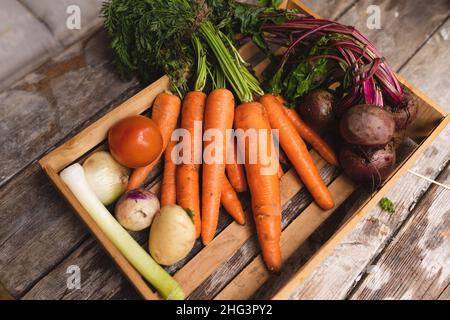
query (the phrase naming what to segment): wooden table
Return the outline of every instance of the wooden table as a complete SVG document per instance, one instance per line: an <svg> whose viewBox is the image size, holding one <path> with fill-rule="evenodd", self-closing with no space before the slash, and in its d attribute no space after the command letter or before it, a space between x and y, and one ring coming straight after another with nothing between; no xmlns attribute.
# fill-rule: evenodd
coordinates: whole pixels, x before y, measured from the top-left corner
<svg viewBox="0 0 450 320"><path fill-rule="evenodd" d="M138 296L53 187L35 161L140 89L137 80L123 82L118 79L111 64L105 33L99 32L88 40L78 43L53 59L0 95L0 290L0 297L5 297L5 288L14 299L134 299ZM450 192L407 173L387 196L396 203L396 214L389 214L375 208L303 284L292 293L292 299L391 299L395 298L436 299L450 299ZM425 2L418 0L340 0L320 1L304 1L320 14L358 27L375 42L394 68L446 109L450 111L450 65L447 60L450 55L450 1L438 0ZM269 298L337 228L357 201L356 196L346 207L331 218L303 245L289 262L281 276L273 276L259 291L254 298ZM450 154L450 128L447 128L416 164L413 170L446 184L450 184L449 158ZM369 30L367 26L368 6L374 4L380 7L382 30ZM81 290L67 290L68 266L77 265L81 270ZM296 210L296 202L292 201L285 210ZM202 298L202 293L197 293L195 298Z"/></svg>

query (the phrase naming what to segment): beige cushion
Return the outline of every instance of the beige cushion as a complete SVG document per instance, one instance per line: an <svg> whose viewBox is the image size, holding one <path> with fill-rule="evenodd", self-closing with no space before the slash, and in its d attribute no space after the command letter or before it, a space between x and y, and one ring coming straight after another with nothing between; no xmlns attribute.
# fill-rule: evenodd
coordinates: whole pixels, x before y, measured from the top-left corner
<svg viewBox="0 0 450 320"><path fill-rule="evenodd" d="M101 26L101 20L99 16L102 3L102 0L20 0L31 12L45 23L58 41L66 46L78 40L84 35ZM67 12L67 8L71 5L75 5L79 6L81 14L81 30L71 30L66 27L66 22L70 15Z"/></svg>
<svg viewBox="0 0 450 320"><path fill-rule="evenodd" d="M10 84L11 82L20 78L38 66L49 57L51 53L58 47L58 43L54 39L48 29L25 8L22 4L15 0L0 0L0 88Z"/></svg>

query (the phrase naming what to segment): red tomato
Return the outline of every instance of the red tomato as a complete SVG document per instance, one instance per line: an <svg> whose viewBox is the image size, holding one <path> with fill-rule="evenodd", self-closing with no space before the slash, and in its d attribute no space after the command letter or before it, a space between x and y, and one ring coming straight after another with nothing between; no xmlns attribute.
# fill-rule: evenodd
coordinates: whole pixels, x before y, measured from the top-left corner
<svg viewBox="0 0 450 320"><path fill-rule="evenodd" d="M153 120L145 116L137 115L123 119L111 128L108 135L108 140L111 153L116 160L123 165L130 168L134 168L143 167L153 162L161 153L163 146L163 140L159 129Z"/></svg>

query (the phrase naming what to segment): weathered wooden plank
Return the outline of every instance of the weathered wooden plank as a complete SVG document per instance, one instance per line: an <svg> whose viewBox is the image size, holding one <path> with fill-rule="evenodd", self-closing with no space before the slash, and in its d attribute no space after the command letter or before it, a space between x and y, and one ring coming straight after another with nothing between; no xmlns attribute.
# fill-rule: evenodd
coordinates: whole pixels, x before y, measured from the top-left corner
<svg viewBox="0 0 450 320"><path fill-rule="evenodd" d="M1 283L0 284L0 300L11 300L12 298L12 296L7 291Z"/></svg>
<svg viewBox="0 0 450 320"><path fill-rule="evenodd" d="M432 186L428 192L420 201L414 210L411 218L403 225L398 233L386 247L374 267L369 270L367 275L358 286L357 290L349 296L352 299L437 299L442 292L450 283L450 239L447 234L450 230L450 207L448 199L449 191L437 186ZM437 180L442 183L450 185L450 167L447 167Z"/></svg>
<svg viewBox="0 0 450 320"><path fill-rule="evenodd" d="M37 162L0 190L0 217L3 226L0 230L0 280L11 294L16 297L27 288L29 284L58 263L72 248L86 239L86 231L53 187Z"/></svg>
<svg viewBox="0 0 450 320"><path fill-rule="evenodd" d="M438 298L440 300L450 300L450 283L441 293Z"/></svg>
<svg viewBox="0 0 450 320"><path fill-rule="evenodd" d="M86 241L70 255L71 259L67 259L57 267L35 287L24 296L23 299L93 299L92 294L97 299L136 299L140 297L127 279L122 275L103 249L99 247L97 241L91 237ZM80 289L67 287L67 282L70 275L67 271L70 266L80 267L80 277L81 275ZM103 285L97 286L98 282ZM121 287L119 291L117 287Z"/></svg>
<svg viewBox="0 0 450 320"><path fill-rule="evenodd" d="M403 76L437 102L441 107L450 112L450 94L448 88L450 88L450 65L448 62L448 57L450 54L450 20L447 20L445 24L433 35L426 44L400 71L401 75Z"/></svg>
<svg viewBox="0 0 450 320"><path fill-rule="evenodd" d="M68 134L93 121L116 106L118 102L127 98L138 89L137 81L121 82L114 73L113 67L109 64L110 56L105 35L102 33L83 44L79 43L68 50L25 78L11 89L0 94L0 137L1 159L0 178L0 216L3 222L0 232L0 278L13 295L19 295L36 279L54 265L75 246L85 239L86 231L74 216L67 214L70 210L51 185L36 162L29 166L7 184L3 183Z"/></svg>
<svg viewBox="0 0 450 320"><path fill-rule="evenodd" d="M137 89L137 81L124 82L118 79L110 62L110 54L105 34L101 32L85 43L78 43L27 76L21 81L10 89L0 93L0 169L0 186L62 139L73 130L83 124L89 119L95 118L111 109L111 102L131 88Z"/></svg>
<svg viewBox="0 0 450 320"><path fill-rule="evenodd" d="M405 63L425 41L445 20L448 16L450 11L450 2L446 0L427 1L395 0L362 0L357 3L341 17L340 21L350 25L354 25L365 35L374 42L384 56L386 57L393 68L397 69ZM381 29L373 29L372 18L377 11L375 10L379 10L381 21Z"/></svg>
<svg viewBox="0 0 450 320"><path fill-rule="evenodd" d="M306 4L308 7L321 16L325 18L331 19L335 19L339 17L344 13L353 5L360 0L329 0L325 1L309 0L303 0L302 2Z"/></svg>
<svg viewBox="0 0 450 320"><path fill-rule="evenodd" d="M429 183L410 175L405 175L387 196L395 201L397 208L397 214L390 216L378 209L374 209L357 227L322 264L291 297L295 299L341 299L346 298L376 256L384 247L396 230L410 214L417 201L428 189ZM450 105L450 93L446 90L442 90L440 83L441 80L444 86L449 83L448 75L450 71L450 67L446 62L450 49L447 36L450 25L449 20L408 63L402 71L402 75L439 102L449 111ZM450 158L450 150L448 142L450 138L450 128L446 128L441 135L428 149L412 169L433 179L443 170L443 164ZM436 85L430 86L429 81Z"/></svg>

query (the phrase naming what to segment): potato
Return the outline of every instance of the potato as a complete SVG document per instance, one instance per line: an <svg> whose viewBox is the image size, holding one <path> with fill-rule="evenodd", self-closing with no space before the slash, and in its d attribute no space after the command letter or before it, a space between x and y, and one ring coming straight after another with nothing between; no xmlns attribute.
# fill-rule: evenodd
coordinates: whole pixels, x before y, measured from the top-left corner
<svg viewBox="0 0 450 320"><path fill-rule="evenodd" d="M149 250L152 256L159 264L168 266L173 264L186 257L191 250L196 240L194 223L185 210L179 206L175 205L165 205L155 216L150 230L149 241Z"/></svg>
<svg viewBox="0 0 450 320"><path fill-rule="evenodd" d="M356 182L370 182L375 184L379 184L383 181L392 173L395 168L396 160L396 153L392 143L390 143L383 147L377 148L369 148L358 146L345 145L341 150L340 157L340 163L346 175Z"/></svg>
<svg viewBox="0 0 450 320"><path fill-rule="evenodd" d="M342 118L340 124L340 132L345 141L351 144L370 147L384 146L391 141L395 132L395 122L390 112L385 110L380 107L372 105L356 105L349 109Z"/></svg>
<svg viewBox="0 0 450 320"><path fill-rule="evenodd" d="M327 129L332 125L335 119L333 108L334 102L334 97L332 93L326 90L316 89L304 96L297 110L304 120L311 125L314 129L318 130Z"/></svg>

